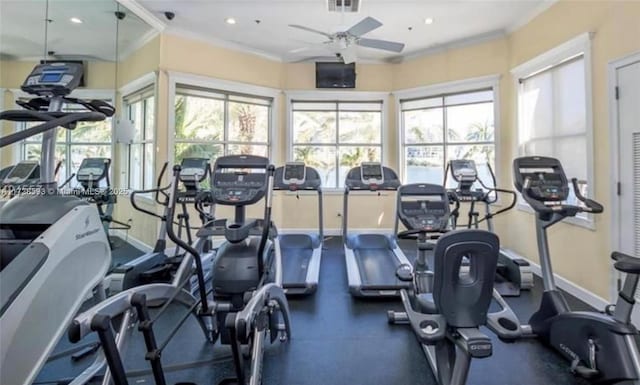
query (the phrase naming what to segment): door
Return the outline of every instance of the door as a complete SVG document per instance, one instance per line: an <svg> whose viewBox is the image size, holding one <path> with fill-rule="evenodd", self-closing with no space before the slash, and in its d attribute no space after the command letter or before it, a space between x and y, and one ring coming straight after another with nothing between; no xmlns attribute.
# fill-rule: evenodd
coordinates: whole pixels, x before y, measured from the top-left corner
<svg viewBox="0 0 640 385"><path fill-rule="evenodd" d="M616 68L618 136L620 182L619 221L620 251L640 257L640 54L636 60ZM636 306L633 317L633 323L640 326L640 306ZM640 289L636 294L636 299L640 301Z"/></svg>

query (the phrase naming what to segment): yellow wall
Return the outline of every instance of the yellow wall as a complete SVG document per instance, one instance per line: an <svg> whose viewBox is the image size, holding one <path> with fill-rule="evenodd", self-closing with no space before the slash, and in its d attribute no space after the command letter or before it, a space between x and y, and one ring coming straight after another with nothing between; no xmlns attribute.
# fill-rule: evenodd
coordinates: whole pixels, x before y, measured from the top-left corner
<svg viewBox="0 0 640 385"><path fill-rule="evenodd" d="M630 53L640 51L640 2L566 2L558 3L523 27L509 36L509 69L516 66L582 33L595 32L592 42L592 64L594 152L595 198L606 206L604 214L595 217L596 232L568 224L558 224L549 232L551 253L555 272L604 298L609 298L610 277L611 209L610 187L613 182L609 177L611 169L609 139L610 132L607 87L607 63ZM537 251L534 233L534 220L532 215L514 210L498 227L504 244L537 261ZM502 169L508 169L515 150L515 130L504 130L511 132L503 149ZM515 118L515 91L511 84L505 84L509 92L504 104L510 115L505 127L512 126Z"/></svg>

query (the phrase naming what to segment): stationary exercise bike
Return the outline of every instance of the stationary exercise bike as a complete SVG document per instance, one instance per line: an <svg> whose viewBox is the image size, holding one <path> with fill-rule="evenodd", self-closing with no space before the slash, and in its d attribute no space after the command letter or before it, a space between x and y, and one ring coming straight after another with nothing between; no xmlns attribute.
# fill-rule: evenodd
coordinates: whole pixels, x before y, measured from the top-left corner
<svg viewBox="0 0 640 385"><path fill-rule="evenodd" d="M552 268L546 229L566 218L582 213L598 214L604 212L601 204L582 196L576 178L572 179L573 189L578 205L566 204L570 191L567 178L560 162L553 158L535 156L518 158L513 161L515 187L536 213L536 229L544 289L540 307L531 317L528 325L518 325L517 318L507 317L497 320L511 332L517 331L523 336L536 336L571 362L571 370L575 374L598 383L615 384L640 384L640 359L639 346L640 334L630 321L635 302L634 297L638 285L640 270L640 259L614 252L612 256L615 269L628 274L615 306L607 307L604 313L597 312L571 311L565 299L556 287Z"/></svg>
<svg viewBox="0 0 640 385"><path fill-rule="evenodd" d="M398 233L399 237L418 235L418 255L414 266L401 265L395 273L400 280L413 283L411 290L401 289L400 293L405 312L388 311L389 323L409 323L418 339L439 385L465 385L472 358L485 358L492 355L491 339L478 329L485 324L493 290L493 283L499 252L499 240L495 234L484 230L470 229L447 232L450 226L449 197L443 186L417 183L402 186L398 191L398 216L408 230ZM434 270L430 271L427 260L427 241L431 238L439 238L434 248ZM463 260L468 260L469 272L463 272Z"/></svg>

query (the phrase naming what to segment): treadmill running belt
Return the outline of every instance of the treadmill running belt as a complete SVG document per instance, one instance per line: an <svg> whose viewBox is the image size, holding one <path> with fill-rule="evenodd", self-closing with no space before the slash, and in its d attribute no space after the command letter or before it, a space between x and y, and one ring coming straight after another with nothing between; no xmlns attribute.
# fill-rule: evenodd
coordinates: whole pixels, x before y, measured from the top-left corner
<svg viewBox="0 0 640 385"><path fill-rule="evenodd" d="M305 284L307 272L310 260L314 250L310 248L281 248L282 255L283 273L283 286L292 285L301 285Z"/></svg>
<svg viewBox="0 0 640 385"><path fill-rule="evenodd" d="M367 249L359 248L354 250L355 257L358 264L359 269L363 286L373 285L389 286L402 285L395 275L396 268L399 264L392 250L385 248L369 248Z"/></svg>

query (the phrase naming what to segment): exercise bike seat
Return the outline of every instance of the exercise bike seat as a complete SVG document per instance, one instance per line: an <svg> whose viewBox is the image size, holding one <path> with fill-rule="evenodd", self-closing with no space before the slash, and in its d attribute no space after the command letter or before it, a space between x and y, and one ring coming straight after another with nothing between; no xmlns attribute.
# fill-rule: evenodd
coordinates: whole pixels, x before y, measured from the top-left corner
<svg viewBox="0 0 640 385"><path fill-rule="evenodd" d="M611 258L616 261L613 266L619 271L631 274L640 274L640 258L633 257L619 252L612 252Z"/></svg>
<svg viewBox="0 0 640 385"><path fill-rule="evenodd" d="M427 314L438 314L438 310L433 297L433 293L421 293L416 296L416 301L417 309L421 312Z"/></svg>

